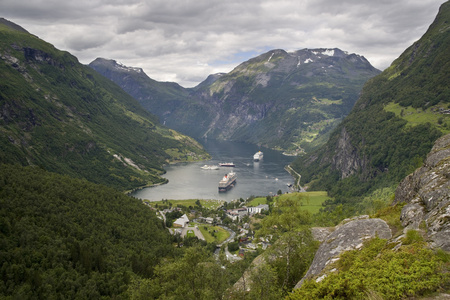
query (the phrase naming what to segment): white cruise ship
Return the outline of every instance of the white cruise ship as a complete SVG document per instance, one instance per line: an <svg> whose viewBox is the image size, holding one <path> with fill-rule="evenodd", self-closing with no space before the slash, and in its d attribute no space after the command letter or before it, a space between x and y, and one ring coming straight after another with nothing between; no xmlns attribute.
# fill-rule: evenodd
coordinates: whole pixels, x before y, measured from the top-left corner
<svg viewBox="0 0 450 300"><path fill-rule="evenodd" d="M255 162L259 162L258 161L262 160L263 156L263 152L259 151L258 152L254 154L253 158Z"/></svg>

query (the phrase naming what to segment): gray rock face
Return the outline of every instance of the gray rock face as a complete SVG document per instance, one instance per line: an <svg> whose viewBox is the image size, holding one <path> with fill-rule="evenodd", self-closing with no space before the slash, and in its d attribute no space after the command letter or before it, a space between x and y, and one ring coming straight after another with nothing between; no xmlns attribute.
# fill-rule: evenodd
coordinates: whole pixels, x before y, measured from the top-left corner
<svg viewBox="0 0 450 300"><path fill-rule="evenodd" d="M351 144L349 135L345 128L343 128L340 135L337 145L336 144L335 154L332 159L332 164L334 169L339 170L341 179L348 177L352 175L361 169L365 169L368 162L364 157L364 159L359 156L356 148Z"/></svg>
<svg viewBox="0 0 450 300"><path fill-rule="evenodd" d="M418 169L412 174L408 175L401 183L396 190L394 204L403 202L407 203L402 210L401 217L402 225L407 229L418 229L421 224L426 223L428 237L432 241L430 246L450 251L450 134L449 134L437 140L422 167Z"/></svg>
<svg viewBox="0 0 450 300"><path fill-rule="evenodd" d="M328 236L320 246L308 271L304 277L294 288L300 288L304 280L312 278L320 275L327 265L338 260L341 252L362 248L364 240L370 239L377 236L384 239L390 239L392 236L391 230L385 221L380 219L371 219L367 216L360 216L349 221L345 221L336 227L335 231L328 235ZM325 274L317 279L318 280L324 279Z"/></svg>
<svg viewBox="0 0 450 300"><path fill-rule="evenodd" d="M334 227L314 227L310 229L313 236L314 240L321 242L325 241L328 236L334 231Z"/></svg>
<svg viewBox="0 0 450 300"><path fill-rule="evenodd" d="M431 241L431 246L450 251L450 134L437 140L422 167L418 169L403 180L396 190L394 204L404 202L408 203L403 207L401 214L401 220L405 230L412 229L418 229L425 222L428 235ZM377 236L384 239L389 239L393 236L386 222L380 219L370 219L366 216L361 216L349 221L345 221L324 239L322 234L327 231L319 228L314 236L322 241L311 266L304 278L294 288L300 288L304 280L314 278L319 281L326 277L326 274L334 270L326 270L327 265L339 259L340 252L362 248L364 240ZM349 145L346 146L345 137L346 132L341 133L342 142L340 147L342 151L346 151L348 157L352 157Z"/></svg>

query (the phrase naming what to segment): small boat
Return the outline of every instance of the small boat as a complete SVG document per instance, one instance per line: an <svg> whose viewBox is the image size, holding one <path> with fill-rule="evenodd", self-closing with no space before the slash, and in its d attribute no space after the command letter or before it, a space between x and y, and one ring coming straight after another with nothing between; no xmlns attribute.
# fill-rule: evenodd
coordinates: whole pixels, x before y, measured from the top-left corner
<svg viewBox="0 0 450 300"><path fill-rule="evenodd" d="M254 154L253 158L255 162L259 162L263 157L263 152L259 151L258 152Z"/></svg>
<svg viewBox="0 0 450 300"><path fill-rule="evenodd" d="M215 165L205 165L201 167L202 169L209 170L215 170L219 169L219 167Z"/></svg>
<svg viewBox="0 0 450 300"><path fill-rule="evenodd" d="M235 167L235 164L231 162L226 162L228 163L219 163L219 166L226 167Z"/></svg>

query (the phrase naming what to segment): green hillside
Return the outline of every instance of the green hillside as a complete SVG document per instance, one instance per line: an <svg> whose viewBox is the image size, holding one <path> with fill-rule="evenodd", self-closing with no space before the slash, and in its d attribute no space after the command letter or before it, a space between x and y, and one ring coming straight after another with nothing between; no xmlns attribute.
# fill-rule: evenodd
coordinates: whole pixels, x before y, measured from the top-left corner
<svg viewBox="0 0 450 300"><path fill-rule="evenodd" d="M387 70L367 82L362 91L361 96L348 116L333 132L327 144L316 153L299 158L291 166L302 175L302 183L308 185L312 189L326 189L341 202L348 202L381 187L394 186L402 179L420 165L436 139L450 130L450 51L450 3L443 4L437 17L423 37L406 50Z"/></svg>
<svg viewBox="0 0 450 300"><path fill-rule="evenodd" d="M7 23L0 26L0 163L17 163L23 165L35 165L47 170L65 174L125 190L163 181L159 175L163 173L162 164L172 161L197 160L208 156L196 141L159 125L157 118L143 109L138 102L109 80L99 75L89 67L80 64L75 57L66 52L59 51L49 44L23 30L19 30Z"/></svg>
<svg viewBox="0 0 450 300"><path fill-rule="evenodd" d="M153 269L165 257L173 256L174 248L171 244L172 239L160 220L156 218L155 214L138 200L129 197L109 188L82 180L47 172L35 167L23 167L0 164L0 299L98 299L102 297L118 299L126 298L127 287L133 278L147 278L153 276Z"/></svg>

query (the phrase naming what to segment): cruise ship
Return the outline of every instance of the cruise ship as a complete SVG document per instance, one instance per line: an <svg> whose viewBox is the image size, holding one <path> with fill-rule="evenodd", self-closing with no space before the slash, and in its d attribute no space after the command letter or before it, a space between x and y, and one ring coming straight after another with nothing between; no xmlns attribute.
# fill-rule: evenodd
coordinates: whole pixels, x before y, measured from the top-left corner
<svg viewBox="0 0 450 300"><path fill-rule="evenodd" d="M259 151L258 152L254 154L253 158L255 162L256 162L260 161L263 157L263 152Z"/></svg>
<svg viewBox="0 0 450 300"><path fill-rule="evenodd" d="M220 179L218 190L219 188L219 192L225 192L232 188L235 185L237 177L236 173L232 172L229 173L224 175L224 176L221 181Z"/></svg>

